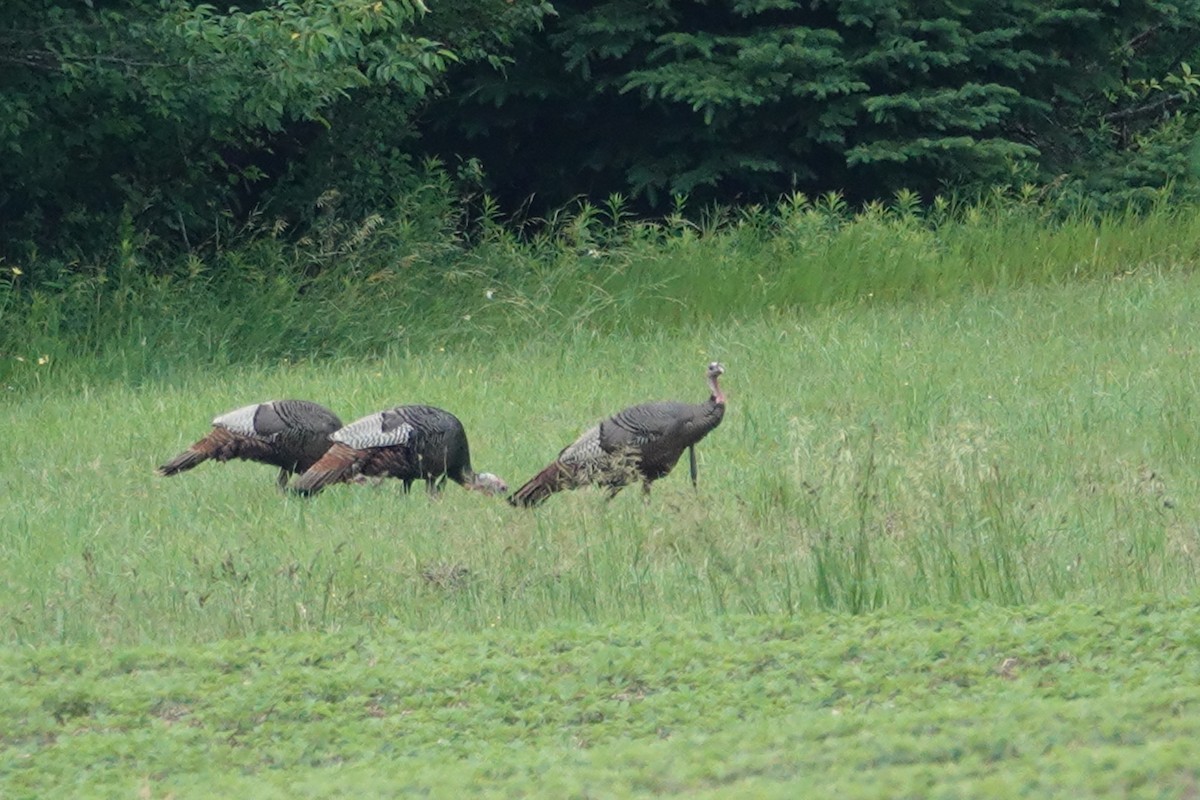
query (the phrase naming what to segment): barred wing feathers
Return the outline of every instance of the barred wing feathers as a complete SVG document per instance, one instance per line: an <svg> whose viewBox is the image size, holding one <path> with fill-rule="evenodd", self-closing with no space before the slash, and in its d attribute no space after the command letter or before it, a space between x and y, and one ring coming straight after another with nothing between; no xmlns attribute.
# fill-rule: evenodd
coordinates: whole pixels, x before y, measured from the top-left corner
<svg viewBox="0 0 1200 800"><path fill-rule="evenodd" d="M646 493L653 481L668 474L686 449L693 447L722 421L725 408L725 400L716 380L725 370L718 362L707 365L711 393L707 403L695 404L669 401L643 404L627 407L585 432L573 443L561 451L556 459L508 497L511 504L528 507L538 505L555 492L588 484L597 484L608 487L610 498L640 475Z"/></svg>
<svg viewBox="0 0 1200 800"><path fill-rule="evenodd" d="M212 421L213 429L209 434L157 469L159 474L169 476L191 469L206 460L227 461L233 459L249 460L280 467L280 485L285 484L289 474L305 471L321 457L330 446L329 435L341 427L341 421L332 411L316 403L299 400L279 400L245 406L218 416Z"/></svg>
<svg viewBox="0 0 1200 800"><path fill-rule="evenodd" d="M304 494L314 494L328 485L353 479L358 475L399 478L407 490L415 480L425 480L433 492L448 478L468 488L492 492L504 484L494 477L472 471L466 434L460 421L449 412L431 406L407 405L381 411L351 423L330 436L334 443L327 454L296 482L295 490Z"/></svg>

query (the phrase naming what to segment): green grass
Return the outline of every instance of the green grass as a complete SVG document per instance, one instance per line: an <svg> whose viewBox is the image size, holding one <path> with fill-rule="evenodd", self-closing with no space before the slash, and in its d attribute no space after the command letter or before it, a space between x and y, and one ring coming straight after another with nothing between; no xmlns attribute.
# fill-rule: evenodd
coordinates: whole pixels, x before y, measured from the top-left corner
<svg viewBox="0 0 1200 800"><path fill-rule="evenodd" d="M357 225L335 220L327 237L297 245L260 231L207 260L155 261L127 240L114 254L80 263L0 264L0 384L14 390L115 381L132 385L189 380L198 368L391 357L436 350L528 341L536 336L690 336L695 331L773 313L796 314L863 300L901 302L1126 275L1188 273L1200 259L1200 217L1191 209L1162 209L1147 215L1053 218L1033 204L998 198L977 206L939 206L920 215L902 199L890 210L874 207L852 216L838 199L826 197L815 203L794 197L772 208L714 213L700 226L675 217L657 224L609 223L590 206L564 216L527 241L503 227L484 225L468 247L450 219L441 233L426 219L418 231L407 218ZM38 359L50 359L51 370L35 369Z"/></svg>
<svg viewBox="0 0 1200 800"><path fill-rule="evenodd" d="M0 719L1 794L6 797L394 797L414 795L504 797L799 797L1188 797L1200 781L1193 745L1200 734L1200 614L1193 596L1169 603L1061 604L1005 610L990 605L937 612L808 615L804 620L735 616L700 622L543 627L538 632L414 633L395 627L325 636L294 634L197 646L118 648L53 647L0 654Z"/></svg>
<svg viewBox="0 0 1200 800"><path fill-rule="evenodd" d="M107 383L73 392L29 392L5 400L6 457L0 464L0 607L0 638L23 644L187 642L282 631L335 631L345 626L394 624L413 630L535 629L548 623L710 618L729 613L800 615L820 609L866 611L987 601L1009 604L1145 595L1171 597L1197 589L1198 505L1196 412L1200 277L1142 275L1070 286L990 293L913 303L845 305L801 314L777 313L696 331L632 337L581 333L511 345L440 349L383 359L195 372L174 382L133 387ZM269 467L207 464L178 478L158 479L151 469L205 433L212 415L248 402L288 395L326 402L348 420L397 403L428 402L454 410L468 427L476 467L497 472L514 486L533 474L591 422L630 403L662 398L703 399L703 364L715 357L725 362L729 410L724 422L701 446L700 491L692 492L685 469L658 483L648 506L632 491L607 504L596 490L562 494L533 514L451 486L439 502L401 494L397 481L376 488L342 486L309 501L278 495Z"/></svg>
<svg viewBox="0 0 1200 800"><path fill-rule="evenodd" d="M348 246L315 277L299 272L311 255L262 241L189 271L147 270L132 247L93 276L81 269L49 289L0 284L0 422L7 446L0 468L0 765L0 796L279 797L436 795L539 796L1192 796L1197 790L1195 705L1200 486L1196 402L1200 355L1200 217L1188 212L1051 223L1026 207L968 208L918 221L902 210L846 217L827 200L709 223L604 229L583 213L529 243L492 231L476 249L404 243L397 227L367 254ZM277 493L270 467L208 464L171 480L152 469L205 433L212 416L249 402L289 396L326 402L347 421L401 402L448 407L467 424L475 465L519 485L597 419L635 401L705 398L704 364L723 360L729 413L702 445L699 492L681 471L658 483L648 504L630 490L608 504L596 489L561 494L533 513L450 486L438 501L398 486L337 486L308 501Z"/></svg>

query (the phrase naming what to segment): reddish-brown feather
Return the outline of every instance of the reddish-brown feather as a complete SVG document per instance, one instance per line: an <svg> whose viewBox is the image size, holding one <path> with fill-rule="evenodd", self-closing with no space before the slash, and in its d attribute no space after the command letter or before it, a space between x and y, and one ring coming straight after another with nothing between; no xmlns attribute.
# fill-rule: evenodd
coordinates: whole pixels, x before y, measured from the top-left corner
<svg viewBox="0 0 1200 800"><path fill-rule="evenodd" d="M510 502L514 505L529 507L542 503L554 493L566 487L564 479L568 473L568 468L556 459L512 494Z"/></svg>
<svg viewBox="0 0 1200 800"><path fill-rule="evenodd" d="M351 479L358 473L369 455L367 451L356 450L338 441L332 445L320 459L294 482L292 487L295 492L303 494L316 494L327 486Z"/></svg>
<svg viewBox="0 0 1200 800"><path fill-rule="evenodd" d="M175 457L157 468L159 475L171 476L191 469L209 459L224 461L235 456L231 452L236 446L237 435L223 428L214 428L209 434Z"/></svg>

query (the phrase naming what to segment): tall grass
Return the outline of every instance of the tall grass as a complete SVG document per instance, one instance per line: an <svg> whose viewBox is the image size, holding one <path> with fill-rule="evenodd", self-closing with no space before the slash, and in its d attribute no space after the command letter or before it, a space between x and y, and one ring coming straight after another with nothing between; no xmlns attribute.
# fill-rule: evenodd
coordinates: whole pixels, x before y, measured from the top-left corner
<svg viewBox="0 0 1200 800"><path fill-rule="evenodd" d="M640 334L666 330L687 331L768 311L791 312L839 303L945 297L972 291L1190 269L1200 254L1200 222L1190 209L1161 209L1151 214L1053 217L1030 202L1000 195L974 206L940 201L924 211L903 194L890 207L875 205L852 215L838 197L788 198L773 208L714 210L697 223L678 214L654 224L628 220L617 197L605 209L587 205L544 222L530 235L485 218L465 239L451 219L423 219L420 208L390 219L332 220L298 244L283 240L276 227L261 223L209 257L160 264L143 254L132 231L110 259L91 264L0 264L0 382L15 389L42 384L52 375L69 382L174 380L196 366L307 361L468 348L529 339L538 329L557 334ZM39 358L52 369L33 369Z"/></svg>
<svg viewBox="0 0 1200 800"><path fill-rule="evenodd" d="M414 629L536 628L554 621L702 618L731 613L801 614L819 608L855 611L978 602L1004 603L1180 594L1196 589L1199 545L1196 415L1200 277L1146 267L1083 283L795 310L780 307L690 330L558 325L554 334L337 361L226 367L179 364L164 381L81 383L72 390L11 392L1 404L7 455L0 463L0 636L11 643L203 640L278 630L334 630L347 625L397 624ZM498 472L513 485L530 476L594 420L634 401L703 398L703 365L714 357L726 362L729 413L702 446L699 493L678 473L658 483L648 505L633 490L606 504L596 490L561 494L532 514L451 486L442 500L402 495L396 485L337 487L306 503L277 493L271 469L249 464L207 465L173 479L156 478L151 468L204 433L210 416L243 403L282 395L328 402L346 420L401 402L431 402L454 410L468 427L476 468Z"/></svg>

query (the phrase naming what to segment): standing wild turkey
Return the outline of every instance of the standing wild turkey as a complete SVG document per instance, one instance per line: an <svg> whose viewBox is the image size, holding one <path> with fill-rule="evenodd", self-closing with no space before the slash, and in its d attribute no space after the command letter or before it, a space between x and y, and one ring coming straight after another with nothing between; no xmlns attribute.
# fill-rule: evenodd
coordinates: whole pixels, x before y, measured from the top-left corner
<svg viewBox="0 0 1200 800"><path fill-rule="evenodd" d="M425 405L400 406L364 417L334 432L330 437L333 443L326 454L293 483L293 491L308 495L315 494L330 484L371 476L393 477L402 479L406 493L416 479L425 479L430 493L436 493L448 478L467 488L490 494L501 494L508 491L507 485L494 474L473 472L467 438L461 422L449 412Z"/></svg>
<svg viewBox="0 0 1200 800"><path fill-rule="evenodd" d="M643 481L643 493L648 494L653 481L668 474L675 465L685 449L689 449L692 480L696 484L697 474L694 445L721 423L725 409L725 398L718 385L718 377L725 371L721 364L715 362L708 364L707 373L711 394L705 403L657 402L629 407L602 421L564 449L554 461L509 497L509 503L518 506L535 506L555 492L590 484L606 485L611 499L627 484L640 477Z"/></svg>
<svg viewBox="0 0 1200 800"><path fill-rule="evenodd" d="M243 407L214 418L210 433L174 458L157 468L158 475L169 476L189 470L206 460L213 459L223 462L232 459L250 460L279 467L278 483L281 488L285 486L291 473L302 473L319 460L330 446L329 435L343 426L341 420L330 410L316 403L299 400L278 400Z"/></svg>

